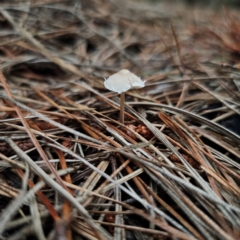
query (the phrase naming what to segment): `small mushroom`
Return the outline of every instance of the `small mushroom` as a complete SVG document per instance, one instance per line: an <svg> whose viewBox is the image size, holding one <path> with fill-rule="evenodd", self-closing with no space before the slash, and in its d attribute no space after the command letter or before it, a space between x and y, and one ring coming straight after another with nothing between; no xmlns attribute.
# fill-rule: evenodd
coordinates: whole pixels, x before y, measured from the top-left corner
<svg viewBox="0 0 240 240"><path fill-rule="evenodd" d="M126 92L131 89L135 89L142 88L145 86L145 81L142 81L141 78L138 77L134 74L129 71L129 70L124 69L118 72L119 73L114 74L107 79L105 79L104 84L105 87L110 90L119 93L117 94L121 94L120 107L120 121L123 125L124 123L124 112L125 96L125 92Z"/></svg>

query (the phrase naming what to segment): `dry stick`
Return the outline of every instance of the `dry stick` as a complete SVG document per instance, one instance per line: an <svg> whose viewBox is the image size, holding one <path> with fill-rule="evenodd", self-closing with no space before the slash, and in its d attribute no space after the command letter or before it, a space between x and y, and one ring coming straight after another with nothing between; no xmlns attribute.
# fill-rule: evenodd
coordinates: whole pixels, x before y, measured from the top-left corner
<svg viewBox="0 0 240 240"><path fill-rule="evenodd" d="M150 171L154 173L154 177L152 177L154 181L162 187L165 191L183 211L191 220L192 222L198 229L201 233L205 239L211 239L211 237L209 234L209 229L208 225L205 224L205 222L201 221L198 216L191 211L191 210L182 200L185 196L183 192L178 190L177 186L174 183L174 185L160 173L155 171L154 169L149 169Z"/></svg>
<svg viewBox="0 0 240 240"><path fill-rule="evenodd" d="M198 151L197 151L193 141L191 141L191 137L187 137L184 132L177 123L177 122L171 120L168 116L163 114L164 113L158 113L159 117L164 121L167 126L171 127L172 130L183 138L189 144L187 148L192 149L192 153L194 154L195 159L202 164L202 165L207 167L201 156ZM213 190L218 196L221 200L222 198L222 197L216 185L216 183L212 177L210 176L208 176L210 184ZM183 127L189 131L189 129L187 125L177 116L176 119ZM228 225L226 224L224 224L224 219L221 219L221 216L218 217L220 225L221 223L226 226Z"/></svg>
<svg viewBox="0 0 240 240"><path fill-rule="evenodd" d="M153 204L153 202L150 198L148 194L144 188L141 184L138 177L134 177L133 180L143 195L149 203ZM125 167L127 172L129 173L127 174L131 174L134 171L128 166ZM121 145L115 141L110 142L116 147L121 147ZM121 162L124 163L124 159L121 156L121 154L117 153L117 155L120 159ZM136 144L136 141L135 141L131 139L130 141L134 144ZM108 123L107 125L109 125ZM111 127L113 127L112 125Z"/></svg>
<svg viewBox="0 0 240 240"><path fill-rule="evenodd" d="M113 177L115 176L130 163L130 160L125 161L121 166L120 164L119 168L114 171L110 176L111 178L115 178ZM98 193L100 193L103 189L109 182L110 181L106 180L93 192ZM83 206L85 206L85 207L89 205L92 202L93 196L88 196L87 194L85 197L87 198L85 202L84 201Z"/></svg>
<svg viewBox="0 0 240 240"><path fill-rule="evenodd" d="M133 109L129 107L127 107L131 110L132 114L139 117L139 121L140 119L153 133L165 146L172 150L172 151L181 161L187 169L193 176L193 177L201 186L204 190L208 190L210 192L211 188L210 190L207 185L204 181L200 181L203 180L200 178L198 173L190 166L188 162L185 161L185 160L179 152L179 151L174 148L174 147L160 131L145 118L143 117Z"/></svg>
<svg viewBox="0 0 240 240"><path fill-rule="evenodd" d="M135 184L138 188L149 203L153 204L153 202L145 189L142 185L139 179L139 177L134 177L133 180ZM133 171L131 167L129 167L129 165L125 167L125 168L128 173L129 174L133 173ZM124 159L123 158L118 152L117 155L123 165L124 162Z"/></svg>
<svg viewBox="0 0 240 240"><path fill-rule="evenodd" d="M25 170L25 166L21 163L18 161L13 160L7 157L1 153L0 152L0 156L1 160L3 160L11 164L12 165L17 167L18 168Z"/></svg>
<svg viewBox="0 0 240 240"><path fill-rule="evenodd" d="M55 176L58 182L63 188L67 189L66 187L59 176L58 176L57 172L50 162L49 162L48 158L43 150L41 146L37 140L35 136L31 130L20 109L16 106L14 106L15 110L16 111L30 138L34 144L40 155L45 162L48 167ZM1 71L0 72L0 80L2 83L7 94L12 101L13 97L11 92L6 82L6 80Z"/></svg>
<svg viewBox="0 0 240 240"><path fill-rule="evenodd" d="M120 123L124 124L124 112L125 98L125 92L123 92L121 93L120 106Z"/></svg>
<svg viewBox="0 0 240 240"><path fill-rule="evenodd" d="M34 220L33 223L35 235L38 237L38 240L47 240L44 234L43 228L43 224L42 224L39 211L40 209L38 207L35 195L30 199L30 208L31 214ZM70 238L69 240L71 240Z"/></svg>
<svg viewBox="0 0 240 240"><path fill-rule="evenodd" d="M70 202L66 200L63 204L62 215L62 221L60 222L56 222L56 226L60 227L61 227L61 225L65 227L66 229L66 236L67 240L72 240L72 232L69 225L68 224L69 223L71 215L71 209L72 207ZM55 151L57 154L60 161L60 165L62 169L67 169L67 166L66 161L64 155L61 150L55 149ZM66 174L68 175L64 176L64 180L67 182L72 183L70 174ZM69 191L73 196L73 191L69 190ZM64 223L68 223L66 224ZM57 231L57 227L56 228Z"/></svg>
<svg viewBox="0 0 240 240"><path fill-rule="evenodd" d="M86 89L87 89L92 92L98 96L104 101L111 105L111 106L115 107L116 103L106 98L105 96L101 95L95 90L86 84L84 83L75 83L81 86ZM160 156L171 166L174 166L170 160L167 159L169 158L166 158L164 154L163 155L161 151L157 151ZM179 175L183 177L184 179L184 175L179 172ZM139 119L135 116L134 117L135 117L135 120ZM155 150L156 152L156 147ZM131 114L130 116L132 116Z"/></svg>
<svg viewBox="0 0 240 240"><path fill-rule="evenodd" d="M11 211L10 214L8 212L6 213L9 219L9 216L10 215L12 215L12 211L13 212L20 208L23 204L23 203L28 201L31 199L32 195L39 191L42 188L47 184L42 180L39 182L31 189L24 195L23 200L17 202L17 205L14 204L10 206L10 205L6 207ZM29 221L32 221L32 217L30 216L25 216L25 218L17 219L5 225L5 230L10 230L14 228L18 227L24 224L29 223ZM65 170L59 170L58 173L61 176L63 176L69 173L74 172L81 168L80 166L76 167L77 166L73 167L75 168L71 167ZM49 211L47 210L45 210L40 214L42 218L45 217L49 216ZM62 210L61 209L62 207L61 206L57 206L55 207L56 211ZM50 178L54 179L54 175L50 173L49 178ZM1 218L3 218L2 216L1 214ZM1 213L4 214L4 213L5 212Z"/></svg>
<svg viewBox="0 0 240 240"><path fill-rule="evenodd" d="M92 218L84 207L66 190L63 188L51 178L39 167L37 165L33 160L14 143L11 138L6 138L6 141L19 156L22 160L26 162L34 171L37 174L48 184L54 189L58 191L61 195L74 205L77 209L84 217L85 220L94 231L98 239L107 239L112 240L112 237L108 235L104 229L100 226L95 224L94 223ZM4 229L4 227L7 222L8 218L9 217L6 217L8 213L4 213L6 214L2 214L2 218L0 222L0 234Z"/></svg>
<svg viewBox="0 0 240 240"><path fill-rule="evenodd" d="M95 220L96 223L101 223L102 225L106 225L116 227L123 228L123 229L136 231L143 232L149 234L155 234L153 235L157 234L157 236L166 236L166 238L169 234L165 232L157 230L156 230L140 227L128 225L124 225L112 223L106 222L108 223L104 222Z"/></svg>
<svg viewBox="0 0 240 240"><path fill-rule="evenodd" d="M146 199L147 201L153 205L155 205L153 200L150 197L146 190L142 184L143 181L142 180L140 177L134 177L133 180L135 184L138 188L142 194ZM128 173L129 174L133 173L133 170L132 169L128 164L125 168ZM124 161L124 160L120 153L117 153L117 155L123 165ZM162 222L162 224L168 225L168 224L163 217L160 217L160 219ZM139 169L141 169L141 166L140 164L135 164L140 167ZM146 188L146 185L145 186Z"/></svg>
<svg viewBox="0 0 240 240"><path fill-rule="evenodd" d="M114 239L117 240L125 239L125 229L120 229L122 228L115 227L114 230ZM114 197L117 201L121 201L122 199L122 194L121 190L117 187L115 187L114 190ZM115 215L115 219L114 220L115 224L124 224L123 221L123 215L121 214L117 214L119 215ZM111 158L110 162L111 162L113 172L117 170L116 162L116 158ZM122 205L116 204L115 205L115 211L118 212L122 211ZM117 182L119 179L118 175L117 174L114 178Z"/></svg>
<svg viewBox="0 0 240 240"><path fill-rule="evenodd" d="M60 128L64 127L60 124L54 121L49 119L42 115L38 113L32 109L22 104L17 102L14 100L0 94L0 95L2 98L6 98L11 102L20 107L29 111L34 112L34 116L35 115L48 122L54 124L52 125L59 126ZM145 200L141 199L138 195L134 195L134 198L146 207L147 206L155 211L162 216L163 216L169 221L180 229L181 229L184 231L182 227L172 219L161 211L155 207L151 205ZM125 192L129 194L131 196L133 196L131 192L121 185L120 185L115 181L109 177L110 176L104 173L105 172L100 171L94 166L92 165L84 159L79 157L79 156L72 153L72 152L69 154L73 155L79 159L83 162L88 166L96 171L97 171L103 175L106 179L110 180L110 181L118 186ZM84 134L82 134L74 130L67 128L69 127L64 126L65 129L70 132L74 132L74 134L79 135L77 136L82 135ZM96 140L89 137L90 139L95 142L100 142ZM67 152L70 150L68 149L64 149L65 152ZM87 136L83 135L85 136L83 137L87 138Z"/></svg>
<svg viewBox="0 0 240 240"><path fill-rule="evenodd" d="M19 104L19 103L18 102L18 104ZM55 122L55 124L56 124L56 123ZM173 177L173 176L172 175L172 177Z"/></svg>
<svg viewBox="0 0 240 240"><path fill-rule="evenodd" d="M88 178L84 183L82 186L82 187L87 189L92 190L94 189L97 183L98 183L102 176L98 172L94 171L93 171L89 177L88 175ZM105 172L109 164L109 161L103 160L101 161L100 161L97 167L100 171ZM85 195L81 192L78 194L76 194L76 198L84 196Z"/></svg>
<svg viewBox="0 0 240 240"><path fill-rule="evenodd" d="M240 111L239 111L230 105L223 99L216 94L215 95L212 91L208 90L208 88L199 83L194 82L193 84L197 87L203 91L208 93L216 99L218 100L224 105L228 108L235 112L235 113L239 115L240 113Z"/></svg>
<svg viewBox="0 0 240 240"><path fill-rule="evenodd" d="M83 239L92 240L99 240L95 237L94 237L92 232L91 229L88 228L87 224L82 221L79 220L79 219L83 219L80 217L78 217L78 221L77 220L73 221L73 224L72 222L71 226L75 233L77 233L81 236L85 238ZM49 239L52 240L56 240L54 239ZM84 238L79 238L82 239Z"/></svg>
<svg viewBox="0 0 240 240"><path fill-rule="evenodd" d="M75 154L71 152L67 149L66 150L66 151L77 158L81 158ZM185 185L185 182L180 179L178 181L182 182L180 183L184 185ZM237 209L233 206L228 206L231 207L233 210L233 208L237 211L239 211L239 209ZM159 168L159 172L161 172L165 174L166 175L167 174L168 176L168 173L166 172L162 172ZM205 197L209 198L209 196L203 193L201 194L206 196ZM131 157L136 159L135 155L134 155ZM176 176L172 176L170 177L174 179L175 177ZM201 192L201 190L196 191L199 192ZM191 188L194 189L194 187ZM213 200L216 201L216 199ZM139 160L138 157L137 159Z"/></svg>
<svg viewBox="0 0 240 240"><path fill-rule="evenodd" d="M66 148L62 148L61 150L67 153L80 160L86 165L88 166L99 173L103 176L113 184L114 184L120 188L126 193L130 196L131 196L136 200L140 202L145 208L152 209L161 216L163 217L172 224L176 227L184 232L187 232L185 228L184 228L180 225L173 219L156 207L150 204L144 199L143 199L139 196L135 194L133 196L133 193L120 184L114 180L108 175L104 172L101 171L93 165L91 164L87 161L76 154L74 153L70 150ZM127 153L121 150L119 151L123 154L131 155L129 156L132 157L132 158L139 161L139 157ZM163 170L159 169L160 172L163 172L161 171ZM58 148L58 146L54 146L57 148ZM184 183L182 184L185 184L185 182L183 181ZM171 177L174 178L174 176Z"/></svg>
<svg viewBox="0 0 240 240"><path fill-rule="evenodd" d="M127 157L128 157L132 158L136 160L141 160L138 158L139 159L134 158L136 157L130 154L128 154L124 152L124 154L121 150L122 154L127 155ZM204 194L205 196L205 197L209 198L209 196ZM185 185L183 181L182 184L184 184ZM213 200L212 197L211 200ZM203 194L202 192L201 194ZM110 140L110 142L111 142L111 141ZM146 161L145 162L146 164Z"/></svg>
<svg viewBox="0 0 240 240"><path fill-rule="evenodd" d="M231 205L225 203L225 202L217 200L216 198L213 198L206 193L200 189L192 185L190 185L181 179L174 175L170 174L167 172L163 171L158 167L147 161L147 159L143 159L131 154L121 150L126 149L130 149L128 148L123 148L114 150L111 151L120 152L128 158L129 158L133 159L154 169L158 169L156 170L176 181L179 182L187 188L203 196L211 201L222 205L229 209L233 210L237 212L240 212L240 209ZM75 158L80 160L81 161L86 161L79 157L79 156L74 154L68 149L64 149L60 148L60 150L63 150L68 153L74 156ZM47 137L48 140L52 141L52 139L48 138L49 137L42 135L45 137ZM72 140L73 142L73 139L63 138L62 139ZM108 179L112 182L114 181L111 179L112 180ZM88 162L84 163L88 165ZM39 133L37 133L41 135L43 134ZM57 147L57 148L59 147L55 146L53 147ZM201 147L200 150L201 152ZM112 150L107 150L110 151Z"/></svg>
<svg viewBox="0 0 240 240"><path fill-rule="evenodd" d="M190 236L184 232L182 232L179 230L174 228L169 225L168 226L164 225L157 219L150 216L143 211L128 204L123 202L120 202L112 198L106 197L108 196L101 195L98 193L93 192L79 186L78 186L71 184L66 183L67 186L73 189L79 190L88 193L89 196L96 196L110 201L121 205L127 209L134 211L137 215L141 216L149 221L154 222L156 225L172 234L173 236L178 237L184 239L196 239L192 236Z"/></svg>
<svg viewBox="0 0 240 240"><path fill-rule="evenodd" d="M223 186L229 191L230 191L236 195L236 197L240 196L240 189L234 186L230 185L229 184L224 178L219 175L218 175L210 168L208 168L203 166L201 167L206 173L207 174L214 178L217 182Z"/></svg>
<svg viewBox="0 0 240 240"><path fill-rule="evenodd" d="M141 184L138 179L138 177L134 177L134 179L133 179L135 183L144 196L148 202L152 204L152 200L150 198L148 194ZM138 143L126 134L108 123L105 124L110 127L117 132L120 132L123 137L133 144L137 144ZM129 174L130 174L134 171L128 166L126 166L126 169ZM121 147L121 145L115 141L113 141L112 144L116 147ZM121 154L117 153L117 155L122 163L125 161L122 157ZM142 168L142 167L139 163L139 167ZM144 148L145 152L148 152L145 150ZM152 158L154 159L153 155Z"/></svg>
<svg viewBox="0 0 240 240"><path fill-rule="evenodd" d="M202 136L206 138L212 142L216 144L220 147L228 151L228 153L232 154L238 158L239 157L239 153L238 146L233 146L233 141L232 143L227 141L226 139L224 142L224 138L219 134L209 130L201 129L203 128L199 128L194 130L198 132L198 136L201 137L203 137Z"/></svg>
<svg viewBox="0 0 240 240"><path fill-rule="evenodd" d="M68 184L68 186L69 186L69 185Z"/></svg>
<svg viewBox="0 0 240 240"><path fill-rule="evenodd" d="M101 215L102 214L110 214L115 215L122 214L126 215L135 214L135 212L131 210L125 210L119 211L115 212L117 211L104 210L100 211L102 210L89 210L90 213L93 213ZM103 204L103 206L108 206L113 205L114 207L114 204L107 205Z"/></svg>
<svg viewBox="0 0 240 240"><path fill-rule="evenodd" d="M140 102L128 102L128 105L144 105L148 106L157 107L157 110L164 110L171 113L171 111L184 115L184 117L189 117L192 119L203 122L205 124L209 127L214 129L216 131L224 135L226 135L230 138L236 141L236 143L240 143L240 137L236 134L218 124L214 122L212 122L203 117L187 111L183 109L178 108L164 104L158 103Z"/></svg>
<svg viewBox="0 0 240 240"><path fill-rule="evenodd" d="M65 131L71 133L84 139L86 139L93 142L100 144L102 144L102 142L93 138L90 137L84 134L66 126L46 117L45 115L41 114L33 109L19 102L18 102L12 98L9 97L5 95L0 94L0 98L6 99L10 102L26 111L30 112L31 113L35 116Z"/></svg>
<svg viewBox="0 0 240 240"><path fill-rule="evenodd" d="M192 226L179 214L168 204L158 196L158 194L154 192L150 186L148 186L141 180L142 183L146 188L159 203L177 219L191 232L198 238L196 239L203 239L199 232Z"/></svg>
<svg viewBox="0 0 240 240"><path fill-rule="evenodd" d="M240 178L239 174L236 173L231 170L226 166L222 163L216 160L208 150L206 150L206 151L195 143L193 143L196 148L205 155L205 157L209 158L216 164L220 167L221 167L227 172L240 180ZM178 147L191 157L194 159L195 159L194 155L191 153L185 148L180 144L171 138L165 135L166 137L170 142ZM195 135L194 135L195 137L197 136Z"/></svg>
<svg viewBox="0 0 240 240"><path fill-rule="evenodd" d="M209 226L224 237L224 239L229 240L234 240L231 235L230 235L227 233L219 226L209 217L205 214L190 201L189 198L185 197L182 200L188 205L190 209L194 212L206 223L208 223ZM177 191L179 191L178 189Z"/></svg>
<svg viewBox="0 0 240 240"><path fill-rule="evenodd" d="M221 196L220 192L219 192L217 187L211 176L209 176L209 180L212 185L212 187L216 192L219 196L220 198ZM178 122L179 120L181 124L185 126L184 127L188 129L191 133L193 133L191 129L189 129L187 125L179 118L177 118ZM201 143L204 147L204 145L203 142L194 134L192 135L197 138ZM209 165L208 167L204 161L201 161L201 163L202 165L207 167L208 169ZM207 150L210 155L212 154ZM198 155L196 154L195 154L196 156ZM207 149L206 146L205 148ZM221 220L220 222L222 222ZM194 147L193 148L194 150Z"/></svg>
<svg viewBox="0 0 240 240"><path fill-rule="evenodd" d="M14 187L10 187L7 183L1 183L0 188L0 195L6 196L10 198L15 198L19 195L19 191L15 188Z"/></svg>
<svg viewBox="0 0 240 240"><path fill-rule="evenodd" d="M205 151L201 148L195 143L194 142L195 147L200 151L207 157L213 161L213 162L221 167L225 170L231 175L240 180L240 175L232 170L216 159L211 155L213 154L209 154L209 153Z"/></svg>
<svg viewBox="0 0 240 240"><path fill-rule="evenodd" d="M125 93L122 93L121 96L121 110L123 114L123 119L124 117L124 105ZM95 138L99 139L99 136L95 134L93 133L95 132L90 131L89 133L90 128L86 129L85 126L87 127L87 124L83 123L83 126L86 131L87 130L90 135ZM122 145L117 144L114 140L112 143L117 147L119 147ZM148 194L146 194L144 195L149 202L151 202L149 198ZM135 178L133 179L137 181L137 178ZM36 90L39 94L40 94L40 92ZM54 105L57 105L55 102ZM122 99L122 95L124 95L123 97ZM50 99L45 99L48 100ZM123 98L123 103L122 101ZM143 188L142 190L144 190ZM124 120L123 121L124 123Z"/></svg>
<svg viewBox="0 0 240 240"><path fill-rule="evenodd" d="M169 172L164 171L155 165L134 155L120 150L117 152L119 152L127 157L135 160L152 168L153 169L157 170L157 171L165 176L166 176L186 187L186 188L191 190L203 196L213 202L225 206L227 209L237 211L235 212L240 212L240 210L239 208L224 202L221 200L211 196L207 193L199 188L198 188L193 185L186 182L180 178L174 175Z"/></svg>
<svg viewBox="0 0 240 240"><path fill-rule="evenodd" d="M180 124L181 123L190 131L193 135L202 145L206 150L207 154L208 154L213 158L215 159L212 155L211 153L205 145L194 132L190 129L188 127L185 123L186 122L182 122L181 121L183 121L178 118L176 119L180 121ZM219 224L223 226L223 227L227 227L227 223L223 220L225 219L221 219L221 214L217 219L219 220ZM196 148L201 152L204 154L205 154L205 151L201 148L198 145L194 140L192 143L195 147ZM218 191L218 189L214 181L213 182L212 180L213 184L212 188ZM209 169L209 166L204 163L206 162L203 162L202 165L207 167L206 168L207 170L208 168L211 173L212 169ZM237 195L236 192L239 190L233 190L234 188L234 186L231 190ZM212 178L210 174L209 178L210 182ZM229 218L228 216L228 220L230 221L231 217ZM229 231L227 232L231 232L231 231L229 227ZM227 189L230 190L230 187ZM222 211L225 211L223 208ZM216 159L215 162L217 161ZM203 166L202 168L204 169Z"/></svg>
<svg viewBox="0 0 240 240"><path fill-rule="evenodd" d="M124 138L125 138L125 144L128 146L130 146L138 144L131 136L130 134L124 132L118 128L112 125L107 122L105 124L110 127L108 128L112 130L111 134L112 133L117 132L113 135L116 136L118 134ZM136 150L138 151L142 154L140 155L144 155L144 157L149 159L148 161L152 162L153 161L160 163L159 159L154 156L148 150L144 149L143 148L143 147L147 147L142 145L142 148L139 148ZM139 139L143 141L143 145L144 143L144 142L149 145L148 147L151 146L152 143L144 138L143 137L141 138L139 137ZM135 132L128 127L126 125L126 129L132 133L134 134L134 133L138 134L138 135L135 136L139 136L139 134L136 132ZM129 143L133 145L129 145L126 141L131 142ZM140 145L138 146L140 147ZM117 147L116 145L115 147Z"/></svg>
<svg viewBox="0 0 240 240"><path fill-rule="evenodd" d="M39 136L41 136L48 139L49 140L54 142L55 144L54 140L52 138L57 139L60 139L73 142L80 143L89 147L92 147L97 149L101 149L110 152L108 151L113 151L115 150L109 147L111 146L102 146L95 144L91 142L86 141L77 139L78 140L71 138L58 136L50 134L46 134L41 132L34 129L31 129L32 132ZM131 150L132 148L145 147L149 145L149 143L138 143L140 144L132 145L127 147L123 147L122 150ZM13 124L3 124L9 126L10 126L19 130L25 130L25 128L24 127ZM13 161L7 159L5 156L0 154L0 156L3 156L4 160L12 164L16 165L15 162L11 162ZM16 164L20 164L19 167L20 168L25 169L24 165L23 167L19 162ZM4 137L0 137L0 140L5 140L5 135ZM36 148L32 148L27 151L31 151L35 149ZM50 144L45 142L44 144ZM104 152L105 155L108 152ZM12 139L14 139L13 136ZM49 137L53 137L51 138ZM51 160L50 161L51 163Z"/></svg>
<svg viewBox="0 0 240 240"><path fill-rule="evenodd" d="M55 210L53 206L47 197L43 194L41 190L40 190L36 192L36 194L41 200L49 211L50 214L55 221L58 221L60 218ZM24 178L24 172L20 169L15 170L17 171L18 175L22 178ZM31 189L34 188L35 185L32 180L28 179L28 184Z"/></svg>

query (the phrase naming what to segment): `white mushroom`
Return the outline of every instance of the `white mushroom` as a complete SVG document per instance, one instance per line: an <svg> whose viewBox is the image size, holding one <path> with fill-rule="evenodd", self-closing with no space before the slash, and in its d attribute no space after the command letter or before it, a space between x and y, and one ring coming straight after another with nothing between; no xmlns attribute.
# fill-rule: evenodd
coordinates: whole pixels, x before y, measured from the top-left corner
<svg viewBox="0 0 240 240"><path fill-rule="evenodd" d="M110 90L118 93L121 94L120 111L120 121L123 125L124 123L124 108L125 96L125 92L126 92L131 89L136 89L141 88L145 86L145 81L142 81L141 78L138 77L134 74L129 71L129 70L124 69L118 72L119 73L114 74L107 79L105 79L104 84L105 87Z"/></svg>

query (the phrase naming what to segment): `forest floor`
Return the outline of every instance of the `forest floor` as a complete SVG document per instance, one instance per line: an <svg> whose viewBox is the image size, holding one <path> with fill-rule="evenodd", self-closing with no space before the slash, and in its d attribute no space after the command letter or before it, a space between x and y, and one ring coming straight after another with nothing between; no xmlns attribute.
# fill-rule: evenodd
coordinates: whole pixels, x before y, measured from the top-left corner
<svg viewBox="0 0 240 240"><path fill-rule="evenodd" d="M237 10L224 8L216 10L187 8L182 5L131 3L127 1L101 0L80 1L76 0L31 0L21 1L1 1L0 8L0 200L0 239L16 240L31 239L66 239L70 240L89 239L141 240L180 239L240 239L240 43L240 16ZM124 100L125 122L119 121L120 105L120 95L103 87L105 79L123 69L127 69L145 81L145 87L128 91Z"/></svg>

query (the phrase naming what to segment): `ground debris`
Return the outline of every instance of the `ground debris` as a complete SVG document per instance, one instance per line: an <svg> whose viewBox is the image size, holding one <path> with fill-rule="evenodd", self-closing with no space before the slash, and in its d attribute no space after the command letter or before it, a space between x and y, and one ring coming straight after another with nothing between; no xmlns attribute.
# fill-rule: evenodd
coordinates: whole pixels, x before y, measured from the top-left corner
<svg viewBox="0 0 240 240"><path fill-rule="evenodd" d="M0 2L0 218L0 239L55 239L117 239L240 239L240 192L239 188L240 178L239 94L240 84L239 11L232 9L193 9L177 4L173 6L168 3L157 3L97 0L80 1L76 0L57 1L53 0L12 0ZM125 124L119 123L120 97L118 93L107 90L104 86L104 79L126 68L144 81L144 88L128 90L125 97Z"/></svg>

